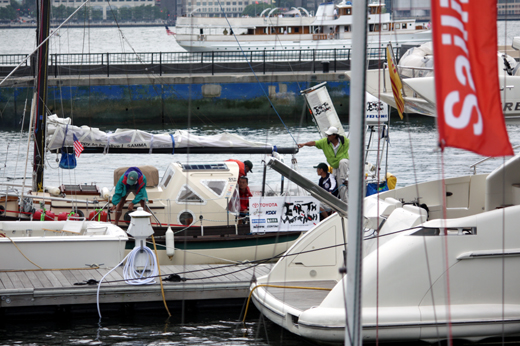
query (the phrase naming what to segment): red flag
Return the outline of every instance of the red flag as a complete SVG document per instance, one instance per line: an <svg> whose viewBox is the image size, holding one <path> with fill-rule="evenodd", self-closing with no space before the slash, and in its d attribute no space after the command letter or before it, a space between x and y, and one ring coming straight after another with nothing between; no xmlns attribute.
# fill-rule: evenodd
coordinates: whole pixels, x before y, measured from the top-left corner
<svg viewBox="0 0 520 346"><path fill-rule="evenodd" d="M81 143L78 139L74 133L73 135L74 144L73 142L75 154L75 156L79 158L79 157L81 153L84 149L83 145Z"/></svg>
<svg viewBox="0 0 520 346"><path fill-rule="evenodd" d="M497 10L496 0L481 0L477 1L459 0L431 0L436 91L437 117L440 146L466 149L485 156L497 156L514 155L508 136L502 111L499 87L497 55L497 30L496 26Z"/></svg>

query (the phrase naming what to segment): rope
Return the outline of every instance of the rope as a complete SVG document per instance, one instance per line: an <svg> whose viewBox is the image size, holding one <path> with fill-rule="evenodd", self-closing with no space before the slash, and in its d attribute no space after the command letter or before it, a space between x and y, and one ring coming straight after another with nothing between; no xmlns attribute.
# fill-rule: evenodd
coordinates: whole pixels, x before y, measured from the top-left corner
<svg viewBox="0 0 520 346"><path fill-rule="evenodd" d="M0 232L0 234L3 238L4 237L8 238L24 258L32 264L37 267L41 270L43 269L43 268L36 264L27 257L23 252L16 244L13 239L11 239L8 235L3 232Z"/></svg>
<svg viewBox="0 0 520 346"><path fill-rule="evenodd" d="M163 280L159 280L160 284L162 297L164 305L169 316L170 318L171 316L171 314L168 308L167 303L165 297L164 289L163 284ZM154 237L152 234L152 241L153 241L155 257L157 258L158 256L157 249ZM159 261L157 261L158 275L161 276L160 265Z"/></svg>

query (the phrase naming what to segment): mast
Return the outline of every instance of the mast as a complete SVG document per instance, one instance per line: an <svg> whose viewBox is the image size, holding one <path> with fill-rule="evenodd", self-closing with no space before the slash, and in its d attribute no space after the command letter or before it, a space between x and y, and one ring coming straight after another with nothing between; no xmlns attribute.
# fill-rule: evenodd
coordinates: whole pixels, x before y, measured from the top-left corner
<svg viewBox="0 0 520 346"><path fill-rule="evenodd" d="M36 103L36 114L34 126L34 149L33 172L33 191L43 192L44 169L45 157L45 140L46 118L47 88L47 82L48 54L49 44L48 39L37 51L36 77L35 86L37 98ZM38 25L37 26L37 44L38 46L47 39L49 34L50 20L50 0L37 0Z"/></svg>
<svg viewBox="0 0 520 346"><path fill-rule="evenodd" d="M349 205L347 259L347 274L346 297L347 322L345 330L345 345L352 346L362 346L362 340L362 253L363 219L364 165L365 119L365 87L366 65L367 21L367 0L355 0L353 4L352 45L350 110L349 115L350 131L350 162L349 185Z"/></svg>

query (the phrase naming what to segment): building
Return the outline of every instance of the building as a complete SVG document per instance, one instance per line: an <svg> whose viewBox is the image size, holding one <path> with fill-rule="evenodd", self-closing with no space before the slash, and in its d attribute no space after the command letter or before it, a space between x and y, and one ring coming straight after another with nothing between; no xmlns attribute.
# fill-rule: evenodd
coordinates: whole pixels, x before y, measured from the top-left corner
<svg viewBox="0 0 520 346"><path fill-rule="evenodd" d="M193 15L205 17L223 17L224 13L229 17L240 17L245 7L255 2L251 0L182 0L177 3L177 15ZM181 6L179 6L179 2L181 2Z"/></svg>
<svg viewBox="0 0 520 346"><path fill-rule="evenodd" d="M498 0L497 8L499 17L514 16L516 16L515 17L520 15L520 0Z"/></svg>
<svg viewBox="0 0 520 346"><path fill-rule="evenodd" d="M393 14L394 19L403 18L413 18L425 20L430 20L431 16L431 11L430 0L397 0L389 1L387 0L386 3L388 11Z"/></svg>
<svg viewBox="0 0 520 346"><path fill-rule="evenodd" d="M90 8L94 11L102 11L102 19L107 21L107 12L111 10L109 8L116 9L127 7L127 8L136 7L144 5L151 6L156 6L156 0L112 0L109 2L105 0L90 0ZM76 8L80 6L83 2L83 0L51 0L51 5L55 7L62 5L68 7L72 7Z"/></svg>

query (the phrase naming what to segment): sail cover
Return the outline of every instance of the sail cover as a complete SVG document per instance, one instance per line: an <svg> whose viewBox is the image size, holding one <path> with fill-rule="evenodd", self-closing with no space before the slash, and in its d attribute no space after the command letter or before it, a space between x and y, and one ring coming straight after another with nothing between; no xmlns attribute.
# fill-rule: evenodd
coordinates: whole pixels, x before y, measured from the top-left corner
<svg viewBox="0 0 520 346"><path fill-rule="evenodd" d="M70 125L70 120L59 118L55 115L48 116L47 145L47 150L53 150L60 149L62 146L67 147L73 147L73 135L75 134L84 147L103 147L108 151L112 148L136 148L141 149L145 148L149 149L160 148L172 148L172 144L176 148L199 147L227 148L231 147L242 148L272 148L272 145L262 142L255 142L247 140L237 135L224 132L222 134L206 136L199 136L191 134L187 131L183 130L178 130L171 134L167 133L161 134L154 134L139 130L127 129L118 129L114 132L105 132L98 129L86 126L81 127Z"/></svg>

